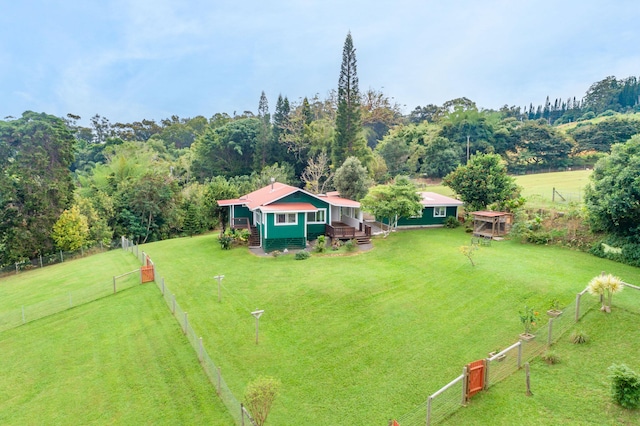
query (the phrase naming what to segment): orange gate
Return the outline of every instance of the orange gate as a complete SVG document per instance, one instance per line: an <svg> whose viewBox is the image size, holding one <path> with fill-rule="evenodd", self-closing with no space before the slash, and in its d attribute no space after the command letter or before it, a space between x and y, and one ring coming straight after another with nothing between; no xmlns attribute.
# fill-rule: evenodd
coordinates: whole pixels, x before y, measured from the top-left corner
<svg viewBox="0 0 640 426"><path fill-rule="evenodd" d="M472 396L484 389L485 369L485 360L483 359L481 360L475 361L467 365L467 380L466 387L467 391L466 396L467 400Z"/></svg>
<svg viewBox="0 0 640 426"><path fill-rule="evenodd" d="M146 258L146 265L141 266L141 283L145 283L154 281L154 266L149 257L147 255Z"/></svg>

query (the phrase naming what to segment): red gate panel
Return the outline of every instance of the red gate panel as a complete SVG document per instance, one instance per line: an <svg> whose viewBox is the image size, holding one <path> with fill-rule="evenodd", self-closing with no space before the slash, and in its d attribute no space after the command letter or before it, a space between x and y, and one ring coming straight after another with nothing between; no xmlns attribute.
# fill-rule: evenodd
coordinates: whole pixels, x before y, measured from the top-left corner
<svg viewBox="0 0 640 426"><path fill-rule="evenodd" d="M141 282L143 283L150 282L154 281L154 269L153 265L148 265L150 266L142 266L141 269Z"/></svg>
<svg viewBox="0 0 640 426"><path fill-rule="evenodd" d="M474 395L480 391L484 388L485 366L485 359L481 360L475 361L467 365L467 399Z"/></svg>

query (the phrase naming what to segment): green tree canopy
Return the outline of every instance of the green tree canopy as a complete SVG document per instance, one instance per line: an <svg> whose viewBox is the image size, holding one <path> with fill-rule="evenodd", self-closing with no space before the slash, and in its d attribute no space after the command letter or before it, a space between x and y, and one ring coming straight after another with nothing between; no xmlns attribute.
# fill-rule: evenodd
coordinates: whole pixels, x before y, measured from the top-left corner
<svg viewBox="0 0 640 426"><path fill-rule="evenodd" d="M10 263L53 251L54 242L51 237L53 226L62 212L72 204L74 187L71 178L70 167L73 161L73 151L75 140L63 120L45 113L40 114L27 111L18 120L0 121L0 244L0 265Z"/></svg>
<svg viewBox="0 0 640 426"><path fill-rule="evenodd" d="M54 225L52 232L52 236L58 249L66 251L75 251L86 246L89 236L89 230L87 218L81 214L78 206L74 206L69 209L64 211Z"/></svg>
<svg viewBox="0 0 640 426"><path fill-rule="evenodd" d="M333 180L335 188L337 189L341 196L355 201L359 200L366 195L370 184L370 181L367 170L356 157L349 157L340 168L337 169Z"/></svg>
<svg viewBox="0 0 640 426"><path fill-rule="evenodd" d="M619 236L629 238L633 243L640 244L640 135L635 135L627 144L613 144L611 154L602 158L597 162L585 192L585 203L589 213L589 218L592 229L596 231L602 231Z"/></svg>
<svg viewBox="0 0 640 426"><path fill-rule="evenodd" d="M256 142L263 129L263 120L256 118L244 118L235 120L216 128L208 128L201 136L197 138L192 147L193 155L192 172L202 181L213 176L220 175L227 177L243 175L249 175L253 170Z"/></svg>
<svg viewBox="0 0 640 426"><path fill-rule="evenodd" d="M387 234L397 227L397 222L400 217L409 217L419 215L422 209L421 198L414 184L406 176L398 176L392 184L384 185L378 185L371 188L367 194L361 201L361 208L366 211L371 213L377 218L384 218L388 220L389 228L386 233Z"/></svg>
<svg viewBox="0 0 640 426"><path fill-rule="evenodd" d="M469 212L485 209L489 205L493 203L503 203L520 197L520 188L516 184L514 179L507 174L507 170L500 156L496 154L478 154L472 156L468 164L459 166L444 178L443 184L453 189L465 204L465 210Z"/></svg>
<svg viewBox="0 0 640 426"><path fill-rule="evenodd" d="M424 149L424 157L422 166L420 171L428 177L432 177L441 178L454 170L460 163L460 159L462 151L459 145L454 143L443 137L439 136L429 140Z"/></svg>
<svg viewBox="0 0 640 426"><path fill-rule="evenodd" d="M564 135L551 126L547 124L545 120L530 120L522 123L516 127L514 131L515 141L515 152L509 152L515 163L528 165L541 166L556 166L566 163L573 147L572 142Z"/></svg>
<svg viewBox="0 0 640 426"><path fill-rule="evenodd" d="M595 123L589 122L585 123L581 123L575 128L568 132L575 140L579 151L590 151L609 152L613 144L626 142L634 135L640 133L640 120L635 119L622 116L614 116Z"/></svg>

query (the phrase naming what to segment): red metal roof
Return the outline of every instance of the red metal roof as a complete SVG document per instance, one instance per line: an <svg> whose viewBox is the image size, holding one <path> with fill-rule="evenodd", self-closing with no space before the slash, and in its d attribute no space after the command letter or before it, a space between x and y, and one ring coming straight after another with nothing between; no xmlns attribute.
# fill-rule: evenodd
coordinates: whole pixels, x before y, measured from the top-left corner
<svg viewBox="0 0 640 426"><path fill-rule="evenodd" d="M262 212L314 212L319 209L310 203L299 202L297 203L275 203L261 207Z"/></svg>
<svg viewBox="0 0 640 426"><path fill-rule="evenodd" d="M299 190L299 189L292 186L277 182L252 192L237 199L225 200L218 200L218 205L222 206L239 205L246 205L251 210L253 210L260 206L272 203L290 194Z"/></svg>
<svg viewBox="0 0 640 426"><path fill-rule="evenodd" d="M359 208L361 203L337 196L333 193L325 195L316 195L295 187L277 182L252 192L237 199L217 200L218 206L244 205L251 210L255 210L259 207L266 211L264 207L270 205L287 196L298 191L306 193L314 197L324 201L334 206ZM305 204L305 208L311 204L308 203L291 203L287 206L298 204ZM313 211L318 210L314 206Z"/></svg>

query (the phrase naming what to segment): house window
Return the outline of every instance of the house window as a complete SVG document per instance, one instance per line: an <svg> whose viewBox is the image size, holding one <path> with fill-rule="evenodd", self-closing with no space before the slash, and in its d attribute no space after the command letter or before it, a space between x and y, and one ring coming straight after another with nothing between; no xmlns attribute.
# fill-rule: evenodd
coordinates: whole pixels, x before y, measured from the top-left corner
<svg viewBox="0 0 640 426"><path fill-rule="evenodd" d="M308 212L307 215L307 222L310 223L325 223L325 212L327 212L324 209L313 212Z"/></svg>
<svg viewBox="0 0 640 426"><path fill-rule="evenodd" d="M276 215L276 219L275 224L278 225L293 225L297 224L297 214L295 213L279 213L277 214Z"/></svg>
<svg viewBox="0 0 640 426"><path fill-rule="evenodd" d="M439 207L434 207L434 217L446 217L446 207L444 206L437 206Z"/></svg>

